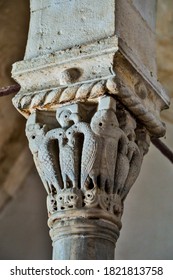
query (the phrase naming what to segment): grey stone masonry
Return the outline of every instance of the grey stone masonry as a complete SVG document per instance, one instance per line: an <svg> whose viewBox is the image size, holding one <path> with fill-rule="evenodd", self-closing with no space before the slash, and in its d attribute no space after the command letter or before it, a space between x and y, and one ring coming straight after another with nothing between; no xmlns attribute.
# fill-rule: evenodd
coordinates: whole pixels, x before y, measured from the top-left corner
<svg viewBox="0 0 173 280"><path fill-rule="evenodd" d="M162 137L165 133L165 126L160 119L160 111L168 107L169 100L162 87L157 81L154 42L155 38L154 25L150 21L155 12L153 4L141 12L141 6L134 1L96 0L67 1L47 0L39 1L31 0L31 17L28 41L24 60L13 65L12 75L21 86L21 90L13 99L14 106L27 118L26 127L26 134L36 167L47 193L48 223L53 244L53 259L113 259L116 243L120 233L124 202L131 188L139 175L144 155L148 152L151 137Z"/></svg>

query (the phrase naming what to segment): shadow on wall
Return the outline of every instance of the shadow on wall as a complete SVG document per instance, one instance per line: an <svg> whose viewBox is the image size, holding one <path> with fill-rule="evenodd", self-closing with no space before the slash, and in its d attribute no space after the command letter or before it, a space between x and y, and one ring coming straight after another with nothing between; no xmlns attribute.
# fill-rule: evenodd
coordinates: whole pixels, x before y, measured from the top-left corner
<svg viewBox="0 0 173 280"><path fill-rule="evenodd" d="M13 106L11 101L13 95L0 98L0 225L0 259L51 259L51 243L48 234L46 205L46 195L44 190L33 165L33 161L29 151L27 142L24 131L25 129L25 120L17 111ZM27 39L29 19L29 0L0 0L0 87L7 86L15 83L11 78L11 65L15 62L23 59Z"/></svg>
<svg viewBox="0 0 173 280"><path fill-rule="evenodd" d="M19 259L39 259L37 260L51 259L51 253L52 249L51 242L48 231L47 221L46 198L46 193L34 167L33 167L27 177L23 182L22 186L13 199L6 207L1 213L0 218L0 222L1 226L0 231L0 258L5 260L12 259L14 260Z"/></svg>
<svg viewBox="0 0 173 280"><path fill-rule="evenodd" d="M0 1L0 71L0 87L6 86L15 83L11 78L11 69L12 63L23 58L26 44L29 20L29 1L16 0L14 1L6 0L8 1ZM0 197L1 195L0 204L0 211L5 206L6 202L10 199L6 184L10 173L20 155L27 146L27 142L24 133L25 121L16 110L13 106L11 101L13 94L8 96L0 97Z"/></svg>

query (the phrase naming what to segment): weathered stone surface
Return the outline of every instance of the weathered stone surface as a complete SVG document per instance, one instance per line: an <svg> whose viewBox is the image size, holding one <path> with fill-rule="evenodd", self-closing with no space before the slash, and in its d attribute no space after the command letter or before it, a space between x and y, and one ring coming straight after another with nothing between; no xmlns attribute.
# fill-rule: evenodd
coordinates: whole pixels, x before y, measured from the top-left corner
<svg viewBox="0 0 173 280"><path fill-rule="evenodd" d="M103 0L82 0L78 1L74 0L61 1L53 0L42 0L44 1L31 0L31 13L32 15L30 24L29 43L27 46L25 58L27 59L54 52L60 50L71 48L78 45L87 44L94 41L109 37L115 34L115 20L114 16L115 10L115 0L109 0L109 5ZM54 25L52 29L52 21ZM58 16L56 15L58 10Z"/></svg>
<svg viewBox="0 0 173 280"><path fill-rule="evenodd" d="M51 236L54 242L54 259L61 258L74 259L83 257L87 259L102 258L112 258L112 251L119 235L119 231L121 227L121 218L123 211L123 204L126 197L132 186L138 177L143 157L148 150L150 139L147 130L139 125L137 125L135 119L112 97L104 96L99 99L98 104L85 106L85 103L81 103L63 106L56 111L55 120L51 122L51 126L46 123L46 115L42 112L42 118L39 120L39 114L35 113L31 114L27 121L26 128L26 132L29 142L29 146L33 155L36 166L48 195L47 198L47 204L49 219L49 223ZM78 250L72 240L73 250L70 244L70 249L64 248L66 252L59 254L57 247L61 244L60 239L64 238L64 245L67 241L67 228L69 228L69 238L72 226L74 232L72 237L80 239L79 243L85 248L90 241L87 237L94 236L96 244L100 239L110 240L113 233L113 227L117 237L111 241L114 245L109 255L107 251L99 257L93 249L86 256L77 252ZM102 223L102 218L105 223L112 224L112 230L105 230L103 237L103 229L99 228ZM77 224L74 231L74 225L83 215L83 226L81 229L81 223ZM92 216L95 227L90 227L90 220ZM97 227L97 219L99 219L101 224ZM60 231L62 222L65 228ZM85 241L82 239L83 233L86 237ZM98 251L104 249L100 247Z"/></svg>
<svg viewBox="0 0 173 280"><path fill-rule="evenodd" d="M164 135L165 129L159 118L160 111L168 106L169 101L156 78L155 60L153 55L154 51L154 37L152 23L147 24L148 10L146 16L140 12L140 6L127 0L123 7L121 2L117 0L117 20L120 28L116 30L122 32L119 40L114 36L98 41L97 35L91 45L85 33L81 33L80 46L62 47L63 51L59 51L56 45L59 41L52 41L52 50L50 47L50 32L46 31L45 27L54 26L53 18L49 17L48 26L43 25L47 15L59 13L55 8L51 13L52 1L50 6L44 6L44 1L38 4L33 14L33 20L38 11L41 24L34 27L31 20L31 30L39 30L40 45L36 45L37 51L33 56L42 55L37 58L32 58L16 64L13 69L13 76L21 85L21 90L14 100L15 105L28 119L26 127L26 132L36 165L48 195L47 203L49 218L50 233L53 240L54 252L54 258L62 258L73 259L84 257L94 259L99 257L93 250L88 250L88 255L79 254L72 236L69 243L71 247L65 254L59 254L58 248L61 244L59 240L63 238L63 245L67 247L66 237L72 233L79 238L81 246L88 249L93 243L89 235L93 235L101 253L105 248L103 242L98 241L106 239L107 245L110 249L110 242L115 245L121 226L121 216L123 212L123 202L136 179L139 173L143 157L148 150L150 135L159 137ZM102 224L113 225L114 230L100 230L98 223L98 218ZM143 39L141 30L149 35L142 46ZM106 250L104 257L108 259L113 257L112 249L109 256ZM90 24L86 26L89 35L93 35ZM123 27L124 22L131 27L131 32ZM86 11L87 20L92 20ZM64 41L68 38L68 34L64 34ZM87 239L82 240L85 231ZM31 32L30 41L32 47L32 34ZM79 217L83 219L75 224ZM81 228L81 222L86 226ZM112 239L113 231L116 236ZM95 227L91 226L91 220ZM100 70L96 67L101 65ZM136 19L133 23L132 17ZM106 19L108 14L104 14ZM135 31L133 27L138 27Z"/></svg>
<svg viewBox="0 0 173 280"><path fill-rule="evenodd" d="M131 0L131 1L133 5L138 11L149 26L155 33L156 16L157 10L157 1L155 0L149 1L151 0L144 0L146 1L140 0Z"/></svg>
<svg viewBox="0 0 173 280"><path fill-rule="evenodd" d="M155 21L155 0L150 3L147 8L142 11L141 6L147 5L146 1L133 1L129 0L125 1L117 0L116 3L116 34L120 37L122 41L120 45L123 50L130 59L133 62L140 67L138 64L138 59L141 65L142 63L149 70L151 78L152 76L157 77L156 68L155 42L155 34L153 26L153 22L151 25L151 16ZM144 38L144 33L145 35L145 41Z"/></svg>
<svg viewBox="0 0 173 280"><path fill-rule="evenodd" d="M117 43L117 36L112 37L97 41L89 44L77 46L73 48L67 49L63 51L59 51L36 58L19 62L13 65L13 78L17 80L20 84L22 88L18 96L16 97L20 98L25 94L27 95L37 93L38 95L38 91L46 90L49 92L51 88L55 89L59 89L71 85L80 84L84 82L95 81L105 78L110 77L115 75L112 68L113 62L113 57L118 48ZM20 100L17 100L17 105Z"/></svg>
<svg viewBox="0 0 173 280"><path fill-rule="evenodd" d="M68 259L75 260L110 260L114 258L114 251L115 243L118 237L118 230L116 226L112 223L101 219L96 220L94 219L87 219L82 216L82 212L79 218L72 218L65 222L65 226L63 221L56 221L53 230L51 230L51 235L53 242L53 259L68 260ZM70 236L73 235L73 238Z"/></svg>
<svg viewBox="0 0 173 280"><path fill-rule="evenodd" d="M58 51L58 49L44 55L42 54L37 58L35 58L14 64L13 69L13 77L21 84L21 90L14 99L13 102L17 109L26 117L36 109L45 110L56 110L61 104L82 101L97 102L97 98L105 93L106 89L111 94L118 94L121 101L126 106L130 106L129 110L146 125L152 135L157 136L163 136L165 132L164 126L158 119L159 112L168 106L169 101L163 89L156 79L156 73L152 76L150 66L147 61L151 62L151 57L155 63L155 57L151 54L155 51L154 42L154 34L152 30L151 46L139 48L135 42L143 42L142 38L137 40L138 35L145 31L148 26L144 21L142 15L139 14L130 1L126 1L122 6L121 2L117 1L116 8L116 17L117 21L116 28L117 34L121 36L118 40L115 35L108 38L83 45L75 46L69 49ZM121 28L125 22L124 17L132 21L132 17L138 19L140 23L132 23L139 28L134 33L132 27L129 32ZM108 88L105 80L115 76L118 89L114 90ZM137 37L133 41L130 32ZM49 19L49 26L54 23L52 19ZM58 17L60 11L55 9ZM28 45L33 43L28 39ZM81 40L87 35L83 34ZM44 5L42 2L43 8L48 9ZM35 29L31 25L30 30ZM145 45L148 41L145 37ZM145 56L142 54L146 50ZM39 10L42 13L44 9ZM64 39L68 35L64 35ZM112 5L112 2L108 4Z"/></svg>

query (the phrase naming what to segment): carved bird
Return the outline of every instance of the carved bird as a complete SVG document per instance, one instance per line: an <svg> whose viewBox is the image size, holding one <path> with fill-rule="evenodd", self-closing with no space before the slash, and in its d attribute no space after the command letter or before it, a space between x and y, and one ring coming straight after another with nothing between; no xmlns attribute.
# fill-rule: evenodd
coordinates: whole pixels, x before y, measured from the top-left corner
<svg viewBox="0 0 173 280"><path fill-rule="evenodd" d="M125 110L124 109L122 119L121 126L128 139L128 144L127 157L128 163L124 164L125 168L124 175L124 177L122 176L121 184L117 187L117 191L123 201L124 201L126 197L132 186L136 180L139 174L140 169L141 167L142 159L140 151L136 143L135 144L136 136L135 132L136 126L136 122L134 118ZM117 174L121 168L121 164L117 164ZM126 177L125 174L125 170L126 172Z"/></svg>
<svg viewBox="0 0 173 280"><path fill-rule="evenodd" d="M38 123L34 123L35 121L31 115L28 120L26 126L26 134L29 141L29 146L31 151L33 155L34 161L39 174L42 180L46 190L48 194L54 192L53 188L55 188L57 192L62 188L61 184L58 163L55 154L51 151L50 146L50 140L48 129L46 125L43 125Z"/></svg>
<svg viewBox="0 0 173 280"><path fill-rule="evenodd" d="M147 152L149 147L150 142L150 138L146 130L142 128L138 128L134 131L137 125L133 126L128 124L127 127L128 127L128 131L126 131L128 137L130 141L129 140L128 149L129 170L129 172L125 182L124 187L121 193L122 200L124 201L131 188L135 182L139 174L141 168L143 157Z"/></svg>
<svg viewBox="0 0 173 280"><path fill-rule="evenodd" d="M135 133L134 131L136 127L136 122L126 110L124 110L120 113L122 113L120 121L120 125L122 130L126 136L127 142L127 146L126 144L127 150L127 154L128 155L124 156L124 151L122 155L122 151L123 145L124 144L120 145L120 149L118 151L116 169L115 176L114 193L117 193L119 196L125 189L125 183L128 177L129 172L133 171L133 168L130 168L130 163L133 155L134 149L133 151L133 146L135 139Z"/></svg>
<svg viewBox="0 0 173 280"><path fill-rule="evenodd" d="M128 175L125 181L124 186L121 192L120 191L120 195L123 201L124 201L131 188L135 182L139 174L142 162L142 157L138 147L135 142L131 141L130 140L129 145L130 157L128 158L129 160L129 170Z"/></svg>
<svg viewBox="0 0 173 280"><path fill-rule="evenodd" d="M100 110L95 113L91 121L91 128L94 133L98 136L102 143L100 152L101 156L100 165L100 188L108 193L112 193L114 186L115 168L117 160L117 156L119 145L121 145L122 149L121 153L124 158L126 157L127 143L127 139L124 133L119 127L118 121L115 112L110 109L105 110Z"/></svg>
<svg viewBox="0 0 173 280"><path fill-rule="evenodd" d="M80 117L77 113L73 113L69 110L67 108L63 110L62 109L61 107L61 111L57 110L56 117L57 121L58 121L62 128L68 128L72 125L74 124L72 123L76 123L80 121Z"/></svg>
<svg viewBox="0 0 173 280"><path fill-rule="evenodd" d="M79 167L81 164L81 189L85 190L89 189L90 185L90 181L89 178L91 179L94 186L95 187L97 187L97 181L99 166L99 162L97 157L96 157L98 150L98 143L97 138L92 131L88 123L82 122L78 122L80 123L75 124L70 128L66 131L66 133L68 140L69 145L73 147L74 150L78 151L78 152L75 159ZM84 139L83 138L82 149L78 149L78 147L75 140L79 135L83 135Z"/></svg>
<svg viewBox="0 0 173 280"><path fill-rule="evenodd" d="M60 162L62 178L63 178L64 188L66 189L70 187L73 188L78 188L79 173L78 156L78 151L77 147L73 146L71 146L67 143L65 144L61 144L61 142L59 147L60 153Z"/></svg>
<svg viewBox="0 0 173 280"><path fill-rule="evenodd" d="M77 113L73 113L69 110L66 108L65 110L57 111L56 116L57 119L60 125L64 128L63 137L60 137L58 130L59 129L54 129L54 131L52 131L52 136L56 139L58 139L59 145L59 157L61 172L64 188L66 189L70 187L74 188L78 188L79 172L79 165L77 160L78 152L78 148L77 139L73 139L75 143L76 144L70 145L67 143L67 139L65 135L65 129L66 129L71 125L79 121L80 117Z"/></svg>

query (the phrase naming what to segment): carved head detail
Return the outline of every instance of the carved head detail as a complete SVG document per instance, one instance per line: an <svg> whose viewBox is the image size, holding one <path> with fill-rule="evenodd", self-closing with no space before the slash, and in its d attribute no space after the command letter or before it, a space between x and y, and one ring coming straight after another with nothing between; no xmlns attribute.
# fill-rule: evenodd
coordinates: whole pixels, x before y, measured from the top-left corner
<svg viewBox="0 0 173 280"><path fill-rule="evenodd" d="M56 139L58 140L60 145L62 145L62 146L66 144L67 140L65 132L65 130L61 128L55 128L57 129L53 129L48 132L47 131L46 138L47 140L51 140L51 139L55 140Z"/></svg>
<svg viewBox="0 0 173 280"><path fill-rule="evenodd" d="M26 130L25 130L27 138L28 138L29 142L29 147L32 152L33 153L37 153L40 145L43 139L43 138L48 130L47 126L39 123L34 123L36 124L27 124L26 126Z"/></svg>
<svg viewBox="0 0 173 280"><path fill-rule="evenodd" d="M99 135L112 136L112 134L117 127L119 127L119 124L116 116L113 110L101 110L97 112L96 112L93 117L91 121L91 128L93 131L95 133Z"/></svg>
<svg viewBox="0 0 173 280"><path fill-rule="evenodd" d="M73 114L70 110L66 109L62 111L60 111L60 114L57 110L56 116L57 120L61 126L61 127L66 128L70 127L73 123L78 123L80 118L78 114L74 113Z"/></svg>
<svg viewBox="0 0 173 280"><path fill-rule="evenodd" d="M66 135L68 139L68 142L69 146L74 147L74 146L76 142L76 136L75 136L79 131L79 127L80 127L82 123L77 123L79 124L75 124L68 129L67 128Z"/></svg>
<svg viewBox="0 0 173 280"><path fill-rule="evenodd" d="M74 189L67 189L65 190L64 190L56 196L57 206L57 210L68 210L78 208L82 206L82 196L80 190Z"/></svg>

